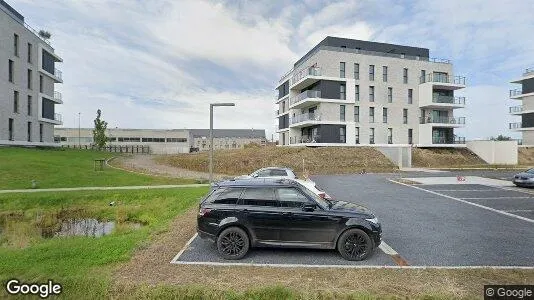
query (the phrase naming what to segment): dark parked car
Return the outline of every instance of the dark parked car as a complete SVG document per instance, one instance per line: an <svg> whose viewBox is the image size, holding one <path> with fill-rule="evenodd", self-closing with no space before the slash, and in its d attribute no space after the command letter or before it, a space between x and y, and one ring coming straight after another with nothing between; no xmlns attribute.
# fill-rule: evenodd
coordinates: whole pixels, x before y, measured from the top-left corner
<svg viewBox="0 0 534 300"><path fill-rule="evenodd" d="M374 214L364 207L343 201L325 200L307 189L296 181L288 179L249 179L245 180L233 180L221 182L205 197L199 206L199 214L197 220L197 230L200 237L214 241L221 257L225 259L242 259L251 247L296 247L330 249L337 249L346 260L362 260L367 258L381 242L381 226Z"/></svg>
<svg viewBox="0 0 534 300"><path fill-rule="evenodd" d="M523 187L530 187L534 186L534 168L533 168L517 174L513 177L513 182L516 186Z"/></svg>

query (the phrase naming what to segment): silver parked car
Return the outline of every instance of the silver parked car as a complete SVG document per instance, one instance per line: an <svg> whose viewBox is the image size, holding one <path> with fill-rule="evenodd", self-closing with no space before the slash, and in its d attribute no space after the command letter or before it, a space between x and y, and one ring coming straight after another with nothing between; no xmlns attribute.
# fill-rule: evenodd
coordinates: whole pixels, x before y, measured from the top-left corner
<svg viewBox="0 0 534 300"><path fill-rule="evenodd" d="M512 181L516 186L523 187L533 187L534 185L534 167L523 172L517 174L513 177Z"/></svg>
<svg viewBox="0 0 534 300"><path fill-rule="evenodd" d="M252 173L248 175L242 175L234 178L237 179L261 178L280 178L295 179L297 178L293 170L288 168L278 167L266 167L268 168L263 168L255 171Z"/></svg>

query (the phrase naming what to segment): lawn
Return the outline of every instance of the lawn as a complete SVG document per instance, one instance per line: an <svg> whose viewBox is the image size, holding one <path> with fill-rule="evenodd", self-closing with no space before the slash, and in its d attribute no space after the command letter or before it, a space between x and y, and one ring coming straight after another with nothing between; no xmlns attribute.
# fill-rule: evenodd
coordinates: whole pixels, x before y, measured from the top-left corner
<svg viewBox="0 0 534 300"><path fill-rule="evenodd" d="M194 179L187 179L160 177L156 177L132 173L107 167L104 171L94 171L94 159L110 158L118 154L85 150L63 149L65 148L53 149L23 148L13 147L0 147L0 189L27 189L32 187L32 180L36 180L38 188L53 188L99 186L155 185L196 183Z"/></svg>
<svg viewBox="0 0 534 300"><path fill-rule="evenodd" d="M6 194L0 196L0 282L5 283L8 279L15 278L27 282L46 282L49 278L63 285L64 295L70 298L108 298L112 289L111 273L119 263L129 260L135 250L147 246L153 237L166 231L171 220L181 213L197 204L200 198L208 191L206 187L157 190L69 192L56 193ZM116 228L111 234L96 238L79 236L43 238L40 233L43 227L43 222L50 226L69 218L92 218L104 221L116 221ZM139 228L124 226L134 222L143 225ZM110 202L115 202L111 207Z"/></svg>

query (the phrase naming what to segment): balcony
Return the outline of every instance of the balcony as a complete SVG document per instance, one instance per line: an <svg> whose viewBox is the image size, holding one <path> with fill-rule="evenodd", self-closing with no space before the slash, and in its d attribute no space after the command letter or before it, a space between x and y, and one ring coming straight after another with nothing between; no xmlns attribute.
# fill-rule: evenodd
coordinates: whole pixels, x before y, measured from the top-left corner
<svg viewBox="0 0 534 300"><path fill-rule="evenodd" d="M534 96L534 92L532 92L522 93L524 92L520 89L514 89L509 91L509 98L514 99L521 99L524 97L530 96Z"/></svg>
<svg viewBox="0 0 534 300"><path fill-rule="evenodd" d="M432 139L432 143L435 144L465 144L465 137L462 137L454 136L454 138L437 137L433 137Z"/></svg>
<svg viewBox="0 0 534 300"><path fill-rule="evenodd" d="M431 103L425 95L419 97L419 107L436 108L445 108L443 107L452 108L461 108L465 107L465 103L466 97L445 96L434 94L433 93ZM429 94L424 94L427 95Z"/></svg>
<svg viewBox="0 0 534 300"><path fill-rule="evenodd" d="M432 116L428 117L420 117L420 124L427 124L438 125L441 127L461 127L466 124L465 123L465 117L437 117Z"/></svg>
<svg viewBox="0 0 534 300"><path fill-rule="evenodd" d="M290 98L290 103L289 101L290 108L300 108L307 105L312 104L319 102L319 100L318 100L321 96L321 92L319 91L309 90L301 93L294 97Z"/></svg>
<svg viewBox="0 0 534 300"><path fill-rule="evenodd" d="M62 98L62 94L60 92L56 91L54 91L54 95L53 98L56 102L61 103L63 103Z"/></svg>
<svg viewBox="0 0 534 300"><path fill-rule="evenodd" d="M40 121L49 123L57 125L62 125L63 123L62 119L62 115L58 113L54 113L53 119L49 119L48 117L39 117L38 120Z"/></svg>
<svg viewBox="0 0 534 300"><path fill-rule="evenodd" d="M514 107L509 107L509 113L512 114L522 114L522 113L524 110L523 106L512 106Z"/></svg>
<svg viewBox="0 0 534 300"><path fill-rule="evenodd" d="M290 118L290 123L291 125L295 124L300 123L311 121L321 121L321 116L320 114L312 113L306 113L304 114L297 115L295 116Z"/></svg>
<svg viewBox="0 0 534 300"><path fill-rule="evenodd" d="M523 128L521 122L516 122L512 123L509 123L509 129L512 130L518 130L522 128Z"/></svg>
<svg viewBox="0 0 534 300"><path fill-rule="evenodd" d="M290 142L290 144L311 143L320 143L320 135L316 135L312 136L308 135L302 135L304 136L296 137L291 137Z"/></svg>
<svg viewBox="0 0 534 300"><path fill-rule="evenodd" d="M295 74L290 81L290 89L302 89L318 81L321 78L316 78L322 76L321 68L319 67L308 67Z"/></svg>
<svg viewBox="0 0 534 300"><path fill-rule="evenodd" d="M275 110L275 116L278 116L279 114L279 110Z"/></svg>
<svg viewBox="0 0 534 300"><path fill-rule="evenodd" d="M466 84L466 78L462 76L456 76L444 74L428 74L425 76L420 76L420 84L432 84L433 87L441 89L450 90L454 90L458 89L465 88Z"/></svg>

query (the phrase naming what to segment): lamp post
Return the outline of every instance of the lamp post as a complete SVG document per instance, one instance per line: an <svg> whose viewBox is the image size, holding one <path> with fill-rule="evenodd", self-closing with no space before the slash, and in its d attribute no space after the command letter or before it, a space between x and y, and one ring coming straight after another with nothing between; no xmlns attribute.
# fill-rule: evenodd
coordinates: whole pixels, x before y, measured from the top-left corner
<svg viewBox="0 0 534 300"><path fill-rule="evenodd" d="M213 147L214 149L213 140L213 107L218 106L235 106L235 103L211 103L210 106L210 128L209 132L210 138L210 143L209 164L209 179L210 183L213 182Z"/></svg>
<svg viewBox="0 0 534 300"><path fill-rule="evenodd" d="M80 126L81 122L81 112L79 112L78 115L78 141L79 147L81 150L81 124Z"/></svg>

